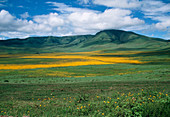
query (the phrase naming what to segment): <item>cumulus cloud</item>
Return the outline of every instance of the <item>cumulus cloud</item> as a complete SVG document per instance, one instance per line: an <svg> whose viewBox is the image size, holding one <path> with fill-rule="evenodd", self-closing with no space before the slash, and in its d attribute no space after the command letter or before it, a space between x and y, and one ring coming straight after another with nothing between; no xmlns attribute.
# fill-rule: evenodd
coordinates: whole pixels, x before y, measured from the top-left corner
<svg viewBox="0 0 170 117"><path fill-rule="evenodd" d="M46 3L52 5L54 10L63 12L59 14L55 12L44 15L40 15L34 16L32 20L20 19L16 18L16 17L11 15L8 11L4 10L1 10L0 15L0 35L11 37L15 36L16 37L23 37L31 35L51 35L56 36L84 34L91 34L104 29L123 29L129 27L136 26L140 25L144 23L144 21L134 17L130 14L133 13L129 10L122 9L116 8L108 9L103 12L92 10L80 8L77 8L71 7L62 3L50 2ZM27 12L21 15L22 18L26 18L30 15Z"/></svg>
<svg viewBox="0 0 170 117"><path fill-rule="evenodd" d="M159 16L154 18L159 21L159 22L155 24L155 27L162 30L169 30L170 32L170 19L169 21L170 17L170 16Z"/></svg>
<svg viewBox="0 0 170 117"><path fill-rule="evenodd" d="M33 17L33 20L19 19L14 16L12 16L9 12L5 10L1 10L0 13L0 35L5 37L14 38L20 38L27 37L33 35L35 36L36 35L40 36L49 35L61 36L67 34L71 34L69 31L69 27L67 27L64 23L64 18L63 18L56 13L52 13L45 15L38 15Z"/></svg>
<svg viewBox="0 0 170 117"><path fill-rule="evenodd" d="M96 32L103 29L114 28L121 28L130 26L134 25L138 25L143 23L145 22L137 18L133 18L131 15L131 11L129 10L114 9L114 8L103 11L105 12L100 12L98 11L80 8L77 8L71 7L62 3L51 2L47 2L47 4L51 4L53 6L58 7L53 10L59 11L65 14L66 15L65 19L66 18L67 23L64 24L69 24L69 26L73 27L72 30L73 32L71 33L76 34L86 34ZM88 0L84 2L88 4Z"/></svg>
<svg viewBox="0 0 170 117"><path fill-rule="evenodd" d="M152 0L148 1L149 0L144 0L142 6L141 10L145 16L145 18L149 18L153 20L159 22L152 25L156 27L155 28L159 29L160 30L169 30L170 32L170 20L169 22L170 16L166 14L170 13L170 3L164 3L161 1Z"/></svg>
<svg viewBox="0 0 170 117"><path fill-rule="evenodd" d="M39 24L48 25L52 27L60 26L64 25L64 21L61 16L60 16L56 13L51 13L47 15L41 15L35 16L33 20Z"/></svg>
<svg viewBox="0 0 170 117"><path fill-rule="evenodd" d="M142 0L142 5L141 9L143 13L147 16L164 15L162 14L170 12L170 3L166 4L168 3L164 3L161 1L149 0L151 1L145 0L143 2Z"/></svg>
<svg viewBox="0 0 170 117"><path fill-rule="evenodd" d="M68 19L71 21L73 26L75 27L75 31L80 33L80 32L84 31L87 32L89 30L95 30L97 31L105 29L110 29L112 28L117 29L121 29L130 26L142 24L145 22L137 18L133 18L130 16L131 12L132 11L127 10L117 9L108 9L101 13L88 12L80 13L73 13L69 15ZM79 30L79 29L83 29L84 30Z"/></svg>
<svg viewBox="0 0 170 117"><path fill-rule="evenodd" d="M29 17L30 17L28 13L29 12L25 12L25 13L20 15L21 17L25 19Z"/></svg>
<svg viewBox="0 0 170 117"><path fill-rule="evenodd" d="M0 31L11 31L16 30L14 29L19 27L19 21L18 21L14 19L15 17L10 14L9 13L9 12L5 10L1 10L0 13L0 22L1 20L0 25Z"/></svg>
<svg viewBox="0 0 170 117"><path fill-rule="evenodd" d="M94 0L93 2L94 4L103 5L109 7L124 8L135 8L140 6L141 5L139 0Z"/></svg>

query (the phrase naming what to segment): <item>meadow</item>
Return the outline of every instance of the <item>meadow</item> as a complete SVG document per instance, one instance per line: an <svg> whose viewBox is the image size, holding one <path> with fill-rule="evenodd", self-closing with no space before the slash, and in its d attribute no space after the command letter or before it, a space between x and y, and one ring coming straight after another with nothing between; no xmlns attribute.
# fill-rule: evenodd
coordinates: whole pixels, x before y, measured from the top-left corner
<svg viewBox="0 0 170 117"><path fill-rule="evenodd" d="M110 50L104 51L78 52L63 53L65 52L51 53L27 54L0 54L0 116L16 116L21 117L25 116L34 117L36 116L41 117L61 117L66 116L70 117L81 116L92 116L98 117L102 116L115 117L121 116L146 117L167 117L170 112L170 99L169 95L170 89L170 66L169 51L161 50L163 51L124 51L120 50L114 51Z"/></svg>

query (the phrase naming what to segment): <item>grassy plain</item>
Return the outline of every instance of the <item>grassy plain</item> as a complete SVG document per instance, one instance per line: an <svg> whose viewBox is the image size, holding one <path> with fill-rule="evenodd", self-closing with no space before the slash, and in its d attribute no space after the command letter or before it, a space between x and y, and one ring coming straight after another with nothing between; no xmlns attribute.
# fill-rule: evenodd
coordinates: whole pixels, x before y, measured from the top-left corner
<svg viewBox="0 0 170 117"><path fill-rule="evenodd" d="M160 51L123 51L119 50L115 51L109 50L103 51L82 52L62 53L53 53L31 54L8 54L0 55L0 115L17 116L21 117L26 116L34 117L35 116L43 117L66 116L111 116L109 117L116 116L162 116L166 117L170 112L170 99L169 95L170 89L170 66L169 51L164 50Z"/></svg>

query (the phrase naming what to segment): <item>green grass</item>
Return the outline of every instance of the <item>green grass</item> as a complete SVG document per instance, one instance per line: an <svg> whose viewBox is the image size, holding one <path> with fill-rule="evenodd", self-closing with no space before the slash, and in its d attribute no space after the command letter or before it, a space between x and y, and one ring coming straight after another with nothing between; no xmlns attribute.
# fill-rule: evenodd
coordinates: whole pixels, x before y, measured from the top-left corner
<svg viewBox="0 0 170 117"><path fill-rule="evenodd" d="M122 55L125 57L132 57L139 60L149 62L144 64L123 64L101 65L76 66L72 67L48 68L31 69L11 70L0 70L0 115L16 116L20 117L24 116L36 117L34 116L43 117L53 117L55 116L60 117L67 116L71 117L80 116L107 116L112 117L123 116L162 117L167 117L170 112L170 81L169 58L168 51L161 50L163 53L154 51L154 52L145 53L146 51L140 54L128 55ZM43 62L43 63L56 61L56 59L20 59L16 57L11 58L0 58L0 64L37 64ZM52 73L57 72L66 73L71 73L70 77L62 77L58 74L52 76L46 75ZM106 54L112 50L105 50ZM88 76L88 74L92 74L95 76ZM75 77L80 76L82 77Z"/></svg>
<svg viewBox="0 0 170 117"><path fill-rule="evenodd" d="M89 83L73 83L67 84L69 83L53 84L31 85L25 84L27 85L21 84L5 84L0 87L4 90L1 97L1 115L24 116L22 115L33 116L42 116L46 117L61 116L102 116L102 112L106 116L126 116L124 115L131 116L146 116L150 115L154 116L163 113L161 116L165 116L166 117L169 113L169 108L170 98L168 95L168 91L163 89L168 89L169 87L167 82L93 82ZM145 91L141 91L143 86ZM150 111L146 110L151 107Z"/></svg>

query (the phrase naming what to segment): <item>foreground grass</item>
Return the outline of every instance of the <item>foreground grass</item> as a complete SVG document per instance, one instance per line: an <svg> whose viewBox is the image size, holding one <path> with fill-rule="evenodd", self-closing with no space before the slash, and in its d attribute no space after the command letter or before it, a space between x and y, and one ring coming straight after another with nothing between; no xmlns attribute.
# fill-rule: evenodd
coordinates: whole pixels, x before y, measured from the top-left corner
<svg viewBox="0 0 170 117"><path fill-rule="evenodd" d="M169 82L147 81L139 82L135 81L131 82L125 82L121 81L119 82L111 81L107 82L106 80L102 82L85 82L69 83L47 84L1 84L0 115L17 116L21 117L24 116L32 116L30 117L39 116L45 117L64 116L111 116L109 117L116 116L143 116L143 117L147 116L151 116L155 117L156 116L167 117L170 111L169 107L170 105L169 88L170 90Z"/></svg>
<svg viewBox="0 0 170 117"><path fill-rule="evenodd" d="M52 94L48 96L41 96L38 98L34 97L36 98L27 97L30 98L26 101L22 100L15 100L15 97L11 97L10 101L6 102L1 102L0 111L0 115L21 116L33 116L31 117L38 116L46 117L63 116L111 116L109 117L118 116L128 116L157 117L155 116L167 117L170 111L170 98L168 94L168 93L163 90L163 92L159 92L151 90L141 89L141 91L123 92L116 92L112 90L109 94L102 93L98 93L97 95L84 94L66 97L59 97Z"/></svg>

